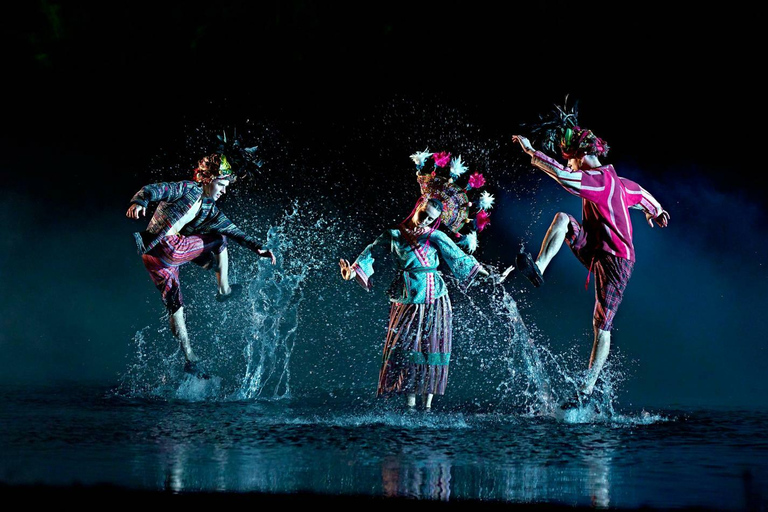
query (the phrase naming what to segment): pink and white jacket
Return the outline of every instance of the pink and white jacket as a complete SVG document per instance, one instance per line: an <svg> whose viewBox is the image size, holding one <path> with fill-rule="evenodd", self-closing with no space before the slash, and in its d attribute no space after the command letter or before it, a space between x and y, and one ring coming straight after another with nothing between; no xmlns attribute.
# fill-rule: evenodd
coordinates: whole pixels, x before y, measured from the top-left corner
<svg viewBox="0 0 768 512"><path fill-rule="evenodd" d="M635 182L617 175L612 165L607 165L587 170L573 171L540 151L536 151L532 158L532 164L546 173L572 194L582 198L582 225L589 235L588 239L594 248L635 262L635 252L632 240L633 231L629 209L639 209L656 217L663 211L659 202L647 191Z"/></svg>

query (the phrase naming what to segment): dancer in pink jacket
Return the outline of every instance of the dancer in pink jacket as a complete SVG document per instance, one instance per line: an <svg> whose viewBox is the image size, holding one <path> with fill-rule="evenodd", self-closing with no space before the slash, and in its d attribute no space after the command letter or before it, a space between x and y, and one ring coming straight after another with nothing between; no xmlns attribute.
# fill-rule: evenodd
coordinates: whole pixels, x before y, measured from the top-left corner
<svg viewBox="0 0 768 512"><path fill-rule="evenodd" d="M649 225L668 226L669 214L649 192L633 181L618 175L612 165L601 164L600 158L607 155L609 146L590 130L578 126L575 110L568 113L563 109L557 108L557 122L550 123L546 131L550 148L557 148L568 163L567 168L540 151L535 150L528 139L520 135L513 136L512 140L519 143L524 151L532 157L531 163L551 177L570 193L582 198L582 218L581 223L571 214L558 211L544 238L535 262L529 253L521 252L517 257L516 268L537 287L544 283L543 273L565 241L584 266L594 275L596 296L593 317L594 339L586 377L575 397L564 402L561 407L570 408L578 406L591 394L609 353L614 316L621 302L635 262L630 209L638 209L644 212Z"/></svg>

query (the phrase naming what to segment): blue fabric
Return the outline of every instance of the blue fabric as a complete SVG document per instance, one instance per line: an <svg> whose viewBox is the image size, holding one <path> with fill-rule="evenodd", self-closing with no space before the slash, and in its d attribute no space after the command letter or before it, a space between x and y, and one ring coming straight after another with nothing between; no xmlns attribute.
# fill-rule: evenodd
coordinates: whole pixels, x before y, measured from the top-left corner
<svg viewBox="0 0 768 512"><path fill-rule="evenodd" d="M421 236L411 242L402 230L396 228L386 230L362 251L353 264L353 269L360 284L366 289L371 290L371 277L375 274L374 264L390 255L399 270L398 274L387 292L392 301L402 303L430 303L447 293L446 284L440 272L435 271L441 263L466 287L475 276L480 263L472 256L467 254L444 232L437 230L431 233L428 246L426 245L427 235Z"/></svg>

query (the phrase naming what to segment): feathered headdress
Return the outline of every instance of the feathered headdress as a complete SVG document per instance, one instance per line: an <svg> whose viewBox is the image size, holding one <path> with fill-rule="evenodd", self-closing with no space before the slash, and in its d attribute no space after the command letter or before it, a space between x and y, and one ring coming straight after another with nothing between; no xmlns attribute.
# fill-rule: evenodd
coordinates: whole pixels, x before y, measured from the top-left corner
<svg viewBox="0 0 768 512"><path fill-rule="evenodd" d="M232 137L227 137L226 131L216 137L219 141L218 148L218 152L222 154L226 154L231 165L233 172L240 178L247 178L253 176L261 167L263 163L258 157L256 153L258 146L246 147L241 138L235 130Z"/></svg>
<svg viewBox="0 0 768 512"><path fill-rule="evenodd" d="M440 220L443 225L458 239L457 243L471 253L477 249L477 236L490 222L490 213L495 199L492 194L481 190L486 184L484 176L478 172L471 173L463 187L455 181L470 170L460 155L455 157L448 152L431 153L428 148L410 155L417 168L417 177L422 197L427 198L433 197L439 199L444 205Z"/></svg>
<svg viewBox="0 0 768 512"><path fill-rule="evenodd" d="M540 122L533 126L532 131L536 135L541 137L540 142L545 149L551 153L560 152L564 159L578 158L588 154L604 157L608 155L609 147L604 140L598 137L590 130L579 126L578 117L578 100L571 108L567 106L568 96L566 96L563 107L556 105L547 117L540 116Z"/></svg>

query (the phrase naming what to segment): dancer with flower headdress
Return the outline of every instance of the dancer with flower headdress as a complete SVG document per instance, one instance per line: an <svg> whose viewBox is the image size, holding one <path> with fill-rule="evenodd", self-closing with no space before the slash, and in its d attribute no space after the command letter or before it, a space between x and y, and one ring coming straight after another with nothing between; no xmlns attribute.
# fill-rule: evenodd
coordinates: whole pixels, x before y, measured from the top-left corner
<svg viewBox="0 0 768 512"><path fill-rule="evenodd" d="M670 215L651 194L638 184L617 174L613 166L602 164L599 159L607 156L609 147L605 141L586 128L579 126L577 115L577 104L570 109L566 105L555 109L551 118L543 120L534 130L544 134L544 148L551 152L559 151L568 164L567 168L542 152L535 150L528 139L521 135L514 135L512 140L519 143L525 153L531 156L531 163L551 177L571 194L582 198L582 218L581 223L571 214L558 211L544 238L536 260L527 252L521 251L516 260L517 269L537 287L544 283L543 273L565 241L582 264L588 269L587 287L590 273L595 275L595 305L593 313L594 339L586 377L574 396L561 404L562 409L576 408L590 397L609 353L613 321L634 268L635 256L630 208L644 211L648 225L667 227Z"/></svg>
<svg viewBox="0 0 768 512"><path fill-rule="evenodd" d="M450 235L438 229L446 218L455 237L462 225L468 225L466 191L452 185L452 180L440 178L437 174L417 172L422 193L410 214L399 224L387 229L365 248L352 265L345 259L340 259L341 276L346 280L355 279L367 291L371 291L374 264L389 255L397 267L398 272L387 292L391 303L388 329L384 346L376 396L406 395L406 403L411 411L416 405L416 397L421 396L424 409L430 411L434 395L443 395L446 389L452 345L452 307L446 283L438 269L442 262L465 289L478 275L489 276L488 270L479 263L475 257L464 251ZM425 160L431 157L437 168L447 167L451 159L448 153L435 154L423 152L412 156L420 171ZM461 244L471 253L476 249L476 236L468 234L462 236ZM457 163L461 165L461 159L454 160L454 170Z"/></svg>
<svg viewBox="0 0 768 512"><path fill-rule="evenodd" d="M241 284L229 284L227 240L232 239L275 264L275 257L271 251L263 248L255 238L245 233L219 210L216 203L236 178L230 162L223 153L214 153L201 158L191 180L150 184L141 188L132 198L126 216L134 220L144 216L150 203L158 203L146 230L134 234L139 254L154 284L159 290L168 314L171 331L178 340L186 360L184 371L202 379L207 379L211 376L203 367L191 346L184 316L184 307L179 278L179 267L190 261L205 269L214 269L217 281L217 301L230 300L241 291Z"/></svg>

